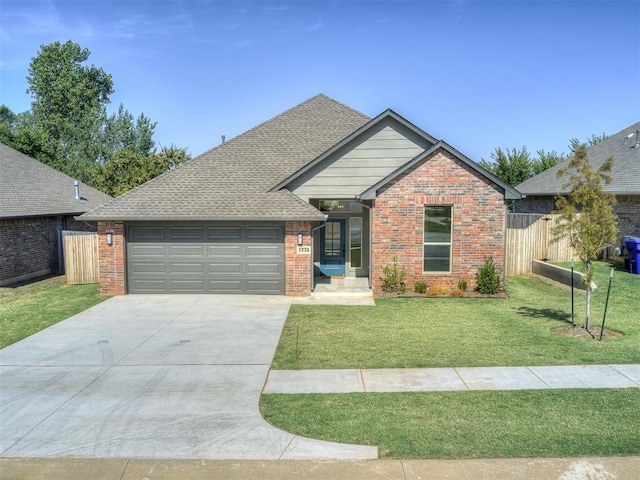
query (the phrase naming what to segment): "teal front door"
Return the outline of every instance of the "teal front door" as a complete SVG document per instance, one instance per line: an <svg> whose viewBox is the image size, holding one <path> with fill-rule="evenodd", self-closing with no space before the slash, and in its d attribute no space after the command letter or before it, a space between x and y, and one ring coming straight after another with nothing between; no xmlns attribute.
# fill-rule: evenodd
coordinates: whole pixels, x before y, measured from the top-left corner
<svg viewBox="0 0 640 480"><path fill-rule="evenodd" d="M326 223L324 229L321 230L320 247L321 251L320 256L320 271L323 276L344 276L345 272L345 219L329 219Z"/></svg>

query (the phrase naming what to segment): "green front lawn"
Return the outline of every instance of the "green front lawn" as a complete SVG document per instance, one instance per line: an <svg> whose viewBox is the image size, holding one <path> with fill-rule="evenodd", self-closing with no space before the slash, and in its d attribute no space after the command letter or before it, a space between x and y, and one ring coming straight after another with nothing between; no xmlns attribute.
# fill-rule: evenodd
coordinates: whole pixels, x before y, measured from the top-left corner
<svg viewBox="0 0 640 480"><path fill-rule="evenodd" d="M58 276L49 278L18 287L0 287L0 349L5 347L62 320L74 315L108 298L99 296L99 288L97 284L81 285L66 285L66 276Z"/></svg>
<svg viewBox="0 0 640 480"><path fill-rule="evenodd" d="M379 457L412 458L516 457L562 457L636 455L640 453L640 416L638 412L640 389L604 390L556 390L396 393L277 395L262 395L261 404L262 413L269 422L292 433L323 440L379 446Z"/></svg>
<svg viewBox="0 0 640 480"><path fill-rule="evenodd" d="M570 324L570 289L529 277L508 278L506 288L509 298L385 298L376 300L377 307L292 305L272 366L276 369L369 368L479 366L557 365L576 364L640 363L640 276L620 271L615 272L605 327L622 332L622 337L600 341L558 335L554 330ZM602 320L610 266L603 262L595 262L596 280L599 287L592 296L592 332L597 335ZM582 324L585 307L585 291L575 290L576 323Z"/></svg>

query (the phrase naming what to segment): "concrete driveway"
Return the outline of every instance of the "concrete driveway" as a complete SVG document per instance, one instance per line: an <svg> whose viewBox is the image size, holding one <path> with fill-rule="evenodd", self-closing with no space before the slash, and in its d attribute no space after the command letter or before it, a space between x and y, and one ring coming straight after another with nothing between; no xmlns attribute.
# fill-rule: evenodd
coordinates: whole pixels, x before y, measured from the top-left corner
<svg viewBox="0 0 640 480"><path fill-rule="evenodd" d="M43 457L63 456L240 459L352 459L377 458L377 448L327 443L295 436L270 426L260 416L258 401L292 300L275 296L174 295L130 295L113 298L0 351L0 451L2 456Z"/></svg>

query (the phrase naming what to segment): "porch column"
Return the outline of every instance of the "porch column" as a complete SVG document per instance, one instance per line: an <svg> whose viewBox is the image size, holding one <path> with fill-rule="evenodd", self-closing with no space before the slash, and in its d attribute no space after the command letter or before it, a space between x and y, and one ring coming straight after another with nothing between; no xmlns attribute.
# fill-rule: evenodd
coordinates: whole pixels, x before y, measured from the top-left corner
<svg viewBox="0 0 640 480"><path fill-rule="evenodd" d="M98 228L100 283L100 295L122 295L126 294L125 262L124 247L125 249L124 227L123 222L102 221L98 223Z"/></svg>
<svg viewBox="0 0 640 480"><path fill-rule="evenodd" d="M311 271L311 222L285 222L285 267L286 271L285 292L286 296L310 296L312 286ZM302 233L302 246L298 242L298 235Z"/></svg>

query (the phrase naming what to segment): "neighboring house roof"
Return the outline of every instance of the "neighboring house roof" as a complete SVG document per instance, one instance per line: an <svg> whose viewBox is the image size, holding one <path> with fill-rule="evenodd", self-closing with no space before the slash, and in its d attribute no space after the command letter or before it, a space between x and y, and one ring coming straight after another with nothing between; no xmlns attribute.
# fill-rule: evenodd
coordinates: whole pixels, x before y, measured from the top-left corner
<svg viewBox="0 0 640 480"><path fill-rule="evenodd" d="M110 196L82 183L79 184L80 200L76 200L75 194L74 179L12 148L0 143L0 219L64 215L76 215L86 212L112 200Z"/></svg>
<svg viewBox="0 0 640 480"><path fill-rule="evenodd" d="M613 182L604 186L604 191L620 195L640 195L640 121L626 128L588 149L588 158L594 170L600 167L608 157L614 157L614 162L611 174ZM568 193L566 186L568 179L567 174L558 178L556 173L567 165L568 159L559 164L544 171L520 184L516 187L522 194L530 196L549 196Z"/></svg>
<svg viewBox="0 0 640 480"><path fill-rule="evenodd" d="M317 157L369 121L369 117L323 95L318 95L172 170L124 194L105 206L84 215L82 219L101 220L288 220L324 220L325 216L312 206L285 190L270 192L271 187Z"/></svg>
<svg viewBox="0 0 640 480"><path fill-rule="evenodd" d="M86 220L160 221L183 220L195 221L274 220L324 220L326 216L314 207L285 188L291 182L327 159L381 122L392 119L425 140L428 145L437 144L504 190L506 198L521 198L518 192L445 143L437 140L389 109L372 119L324 95L320 94L176 168L128 192L109 203L82 216ZM405 170L398 169L393 178Z"/></svg>

